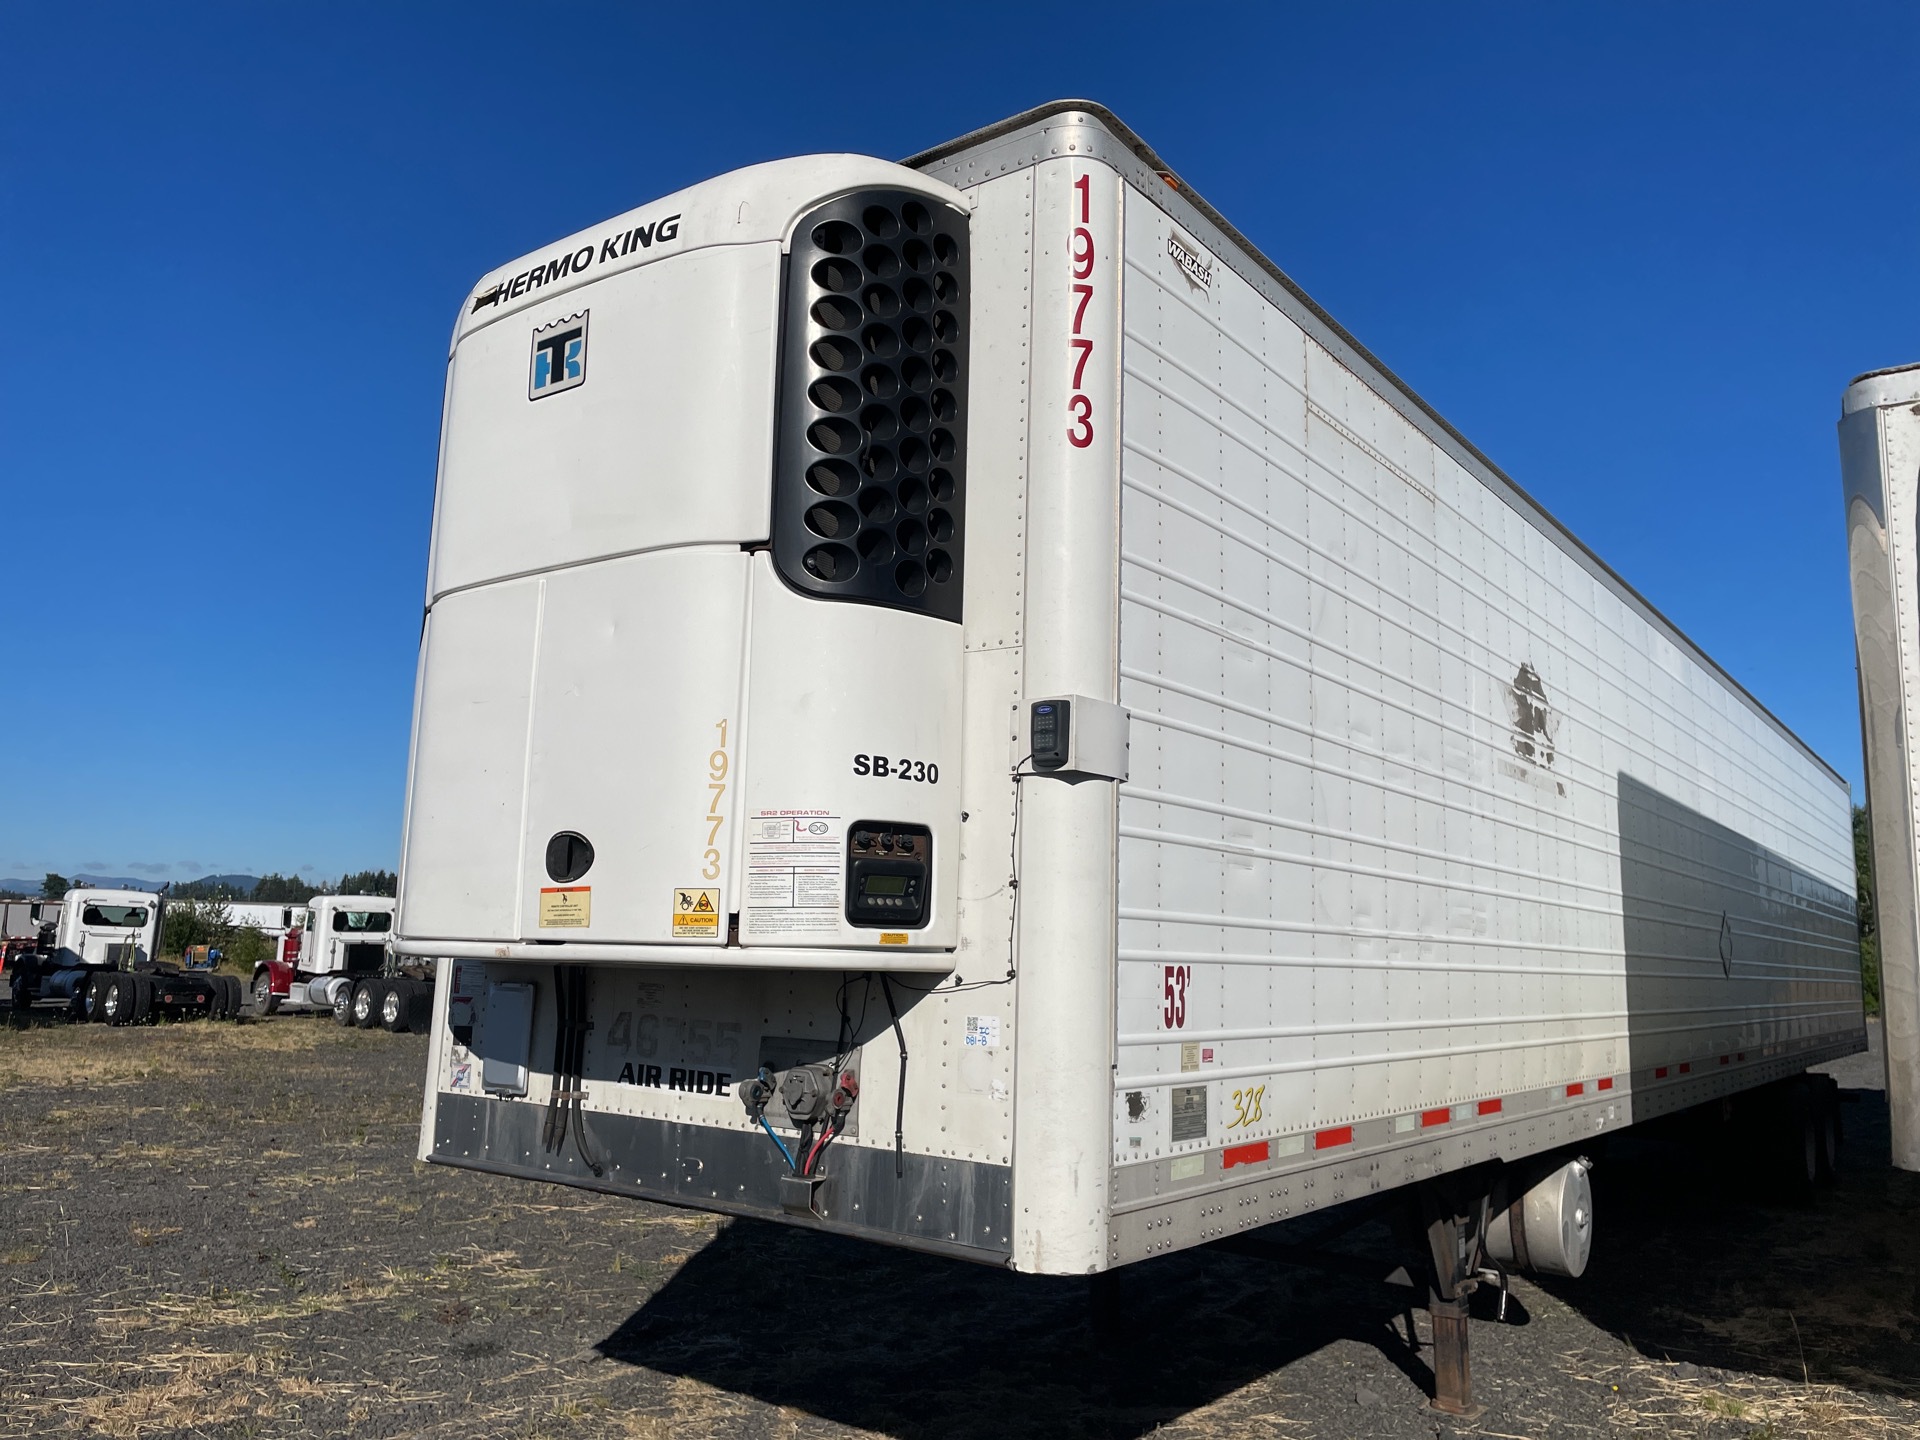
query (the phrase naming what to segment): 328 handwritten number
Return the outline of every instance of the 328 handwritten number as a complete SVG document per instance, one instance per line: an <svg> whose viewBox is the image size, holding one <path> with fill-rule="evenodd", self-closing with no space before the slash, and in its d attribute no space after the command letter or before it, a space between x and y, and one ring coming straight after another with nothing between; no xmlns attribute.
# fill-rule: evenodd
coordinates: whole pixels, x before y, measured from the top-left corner
<svg viewBox="0 0 1920 1440"><path fill-rule="evenodd" d="M1070 240L1072 315L1070 354L1072 358L1071 389L1068 405L1071 421L1067 431L1068 442L1076 448L1087 448L1094 439L1093 401L1083 388L1088 361L1093 354L1094 341L1082 333L1086 314L1094 290L1093 281L1097 264L1095 243L1090 227L1090 175L1083 174L1072 182L1078 198L1078 222L1072 230Z"/></svg>
<svg viewBox="0 0 1920 1440"><path fill-rule="evenodd" d="M1263 1117L1264 1085L1231 1092L1231 1102L1235 1111L1234 1118L1227 1124L1226 1129L1242 1128L1259 1123Z"/></svg>

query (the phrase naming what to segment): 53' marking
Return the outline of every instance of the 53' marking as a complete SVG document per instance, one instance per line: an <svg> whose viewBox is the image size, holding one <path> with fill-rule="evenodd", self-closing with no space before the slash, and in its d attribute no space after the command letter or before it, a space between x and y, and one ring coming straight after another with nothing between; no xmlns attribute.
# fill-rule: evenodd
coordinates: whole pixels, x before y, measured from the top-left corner
<svg viewBox="0 0 1920 1440"><path fill-rule="evenodd" d="M1164 1028L1171 1029L1183 1028L1187 1017L1187 997L1192 978L1192 965L1166 965L1163 974L1163 1011L1162 1016Z"/></svg>

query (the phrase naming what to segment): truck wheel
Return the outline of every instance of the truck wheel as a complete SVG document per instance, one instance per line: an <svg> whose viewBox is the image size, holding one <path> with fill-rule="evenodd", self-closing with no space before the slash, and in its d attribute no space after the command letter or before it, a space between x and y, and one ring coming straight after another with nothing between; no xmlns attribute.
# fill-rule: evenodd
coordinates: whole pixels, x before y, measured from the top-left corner
<svg viewBox="0 0 1920 1440"><path fill-rule="evenodd" d="M155 1018L155 986L152 976L142 973L132 975L134 1004L132 1024L144 1024Z"/></svg>
<svg viewBox="0 0 1920 1440"><path fill-rule="evenodd" d="M344 984L337 987L334 993L333 1014L336 1023L343 1027L351 1027L354 1023L352 1000L356 986L349 984Z"/></svg>
<svg viewBox="0 0 1920 1440"><path fill-rule="evenodd" d="M217 991L214 1007L214 1017L223 1020L236 1020L243 1006L244 991L237 977L220 975L212 977Z"/></svg>
<svg viewBox="0 0 1920 1440"><path fill-rule="evenodd" d="M433 989L431 985L420 982L411 982L408 1010L408 1027L412 1032L422 1034L430 1033L432 1025Z"/></svg>
<svg viewBox="0 0 1920 1440"><path fill-rule="evenodd" d="M364 1029L371 1028L378 1020L378 997L372 982L359 982L354 987L351 1002L352 1021L357 1027Z"/></svg>
<svg viewBox="0 0 1920 1440"><path fill-rule="evenodd" d="M135 1009L134 977L129 974L115 972L99 978L103 988L100 1003L103 1022L111 1026L124 1026L133 1022Z"/></svg>
<svg viewBox="0 0 1920 1440"><path fill-rule="evenodd" d="M252 988L253 1009L257 1016L273 1015L279 1007L279 999L272 993L270 971L263 969L255 973Z"/></svg>
<svg viewBox="0 0 1920 1440"><path fill-rule="evenodd" d="M104 998L107 982L110 977L104 974L99 974L90 978L86 988L86 1020L91 1023L104 1023L106 1019L102 1002Z"/></svg>
<svg viewBox="0 0 1920 1440"><path fill-rule="evenodd" d="M405 980L391 980L382 983L380 995L380 1020L383 1027L391 1033L406 1033L410 1028L410 1003L412 996L412 985Z"/></svg>

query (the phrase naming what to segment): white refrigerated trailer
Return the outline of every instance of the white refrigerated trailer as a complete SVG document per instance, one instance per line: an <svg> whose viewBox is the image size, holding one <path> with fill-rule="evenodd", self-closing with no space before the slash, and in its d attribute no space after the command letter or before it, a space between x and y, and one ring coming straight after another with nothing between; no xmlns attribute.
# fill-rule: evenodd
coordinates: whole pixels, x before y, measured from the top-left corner
<svg viewBox="0 0 1920 1440"><path fill-rule="evenodd" d="M1920 493L1920 364L1861 374L1844 392L1839 436L1854 611L1874 876L1893 1163L1903 1169L1920 1171L1920 898L1920 846L1916 845L1916 823L1920 823L1920 777L1911 760L1920 718Z"/></svg>
<svg viewBox="0 0 1920 1440"><path fill-rule="evenodd" d="M401 874L397 949L442 964L420 1152L427 1160L781 1220L1042 1273L1095 1273L1393 1187L1463 1176L1433 1203L1437 1303L1449 1319L1488 1251L1579 1269L1590 1219L1576 1147L1637 1121L1785 1078L1863 1046L1847 786L1802 742L1341 329L1108 112L1076 101L1031 112L898 165L846 154L778 161L727 174L567 238L487 275L461 309L451 348ZM1507 1161L1550 1223L1474 1220Z"/></svg>

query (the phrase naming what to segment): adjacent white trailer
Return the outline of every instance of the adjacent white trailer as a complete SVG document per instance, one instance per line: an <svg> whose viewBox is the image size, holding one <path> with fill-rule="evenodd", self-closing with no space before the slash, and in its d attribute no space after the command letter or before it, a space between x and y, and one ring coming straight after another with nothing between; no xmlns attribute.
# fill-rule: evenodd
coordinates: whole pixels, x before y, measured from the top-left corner
<svg viewBox="0 0 1920 1440"><path fill-rule="evenodd" d="M1920 849L1915 828L1920 822L1920 778L1910 758L1920 738L1920 477L1920 364L1869 372L1854 379L1843 396L1839 435L1847 524L1874 868L1893 1164L1920 1171L1920 899Z"/></svg>
<svg viewBox="0 0 1920 1440"><path fill-rule="evenodd" d="M1034 111L898 165L844 154L775 162L724 175L529 254L480 281L453 334L412 748L397 948L442 962L422 1158L844 1232L1041 1273L1093 1273L1378 1191L1566 1147L1863 1048L1847 786L1803 743L1320 310L1106 111L1077 101Z"/></svg>

